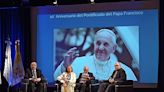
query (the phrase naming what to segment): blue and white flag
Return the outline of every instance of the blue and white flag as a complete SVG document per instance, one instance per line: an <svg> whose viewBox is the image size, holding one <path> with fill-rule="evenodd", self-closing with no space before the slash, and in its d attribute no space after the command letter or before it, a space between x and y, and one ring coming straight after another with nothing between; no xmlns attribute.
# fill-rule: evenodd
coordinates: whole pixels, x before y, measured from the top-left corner
<svg viewBox="0 0 164 92"><path fill-rule="evenodd" d="M11 41L9 40L4 42L8 45L6 45L5 60L4 65L4 70L3 75L4 77L7 81L10 87L12 84L12 64L11 51Z"/></svg>

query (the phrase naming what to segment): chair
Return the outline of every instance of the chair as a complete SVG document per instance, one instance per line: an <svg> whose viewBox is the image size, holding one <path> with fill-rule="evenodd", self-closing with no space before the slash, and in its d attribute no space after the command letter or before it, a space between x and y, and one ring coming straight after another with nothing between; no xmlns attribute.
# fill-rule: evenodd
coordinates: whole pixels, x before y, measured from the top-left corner
<svg viewBox="0 0 164 92"><path fill-rule="evenodd" d="M28 92L29 80L27 79L23 79L21 82L21 88L20 88L22 92ZM42 82L41 82L43 86L43 91L41 92L47 92L47 84L48 84L46 80L42 80Z"/></svg>
<svg viewBox="0 0 164 92"><path fill-rule="evenodd" d="M54 85L55 85L57 89L56 88L57 91L55 92L59 92L59 86L56 82Z"/></svg>
<svg viewBox="0 0 164 92"><path fill-rule="evenodd" d="M23 92L27 92L28 91L28 87L29 81L28 79L22 79L21 84L20 91Z"/></svg>
<svg viewBox="0 0 164 92"><path fill-rule="evenodd" d="M55 92L60 92L61 90L60 91L62 83L60 81L56 80L54 84L53 84L56 88L57 91Z"/></svg>
<svg viewBox="0 0 164 92"><path fill-rule="evenodd" d="M133 92L133 81L131 80L128 80L124 81L120 81L115 84L115 89L114 87L115 91L116 92ZM94 80L93 80L89 86L90 90L90 92L96 92L98 89L101 82L102 81Z"/></svg>
<svg viewBox="0 0 164 92"><path fill-rule="evenodd" d="M89 86L90 92L96 92L98 90L99 84L100 84L98 80L94 79L96 80L91 80L91 82Z"/></svg>
<svg viewBox="0 0 164 92"><path fill-rule="evenodd" d="M97 90L99 85L99 81L97 80L91 80L89 86L89 92L96 92L96 90ZM60 87L62 83L59 83L61 82L57 80L54 85L57 87L57 92L61 91L60 90ZM78 79L77 79L75 88L75 92L79 92L79 88L78 90L80 84Z"/></svg>
<svg viewBox="0 0 164 92"><path fill-rule="evenodd" d="M127 80L125 81L117 82L115 86L115 92L133 92L133 80Z"/></svg>
<svg viewBox="0 0 164 92"><path fill-rule="evenodd" d="M89 92L96 92L96 88L95 90L96 86L98 88L97 86L99 86L98 80L92 79L94 80L90 80L89 85ZM78 89L80 85L78 78L76 82L75 92L79 92L79 89Z"/></svg>
<svg viewBox="0 0 164 92"><path fill-rule="evenodd" d="M51 91L55 92L59 92L59 82L58 84L56 80L55 82L49 82L47 86L48 87L47 92L51 92Z"/></svg>

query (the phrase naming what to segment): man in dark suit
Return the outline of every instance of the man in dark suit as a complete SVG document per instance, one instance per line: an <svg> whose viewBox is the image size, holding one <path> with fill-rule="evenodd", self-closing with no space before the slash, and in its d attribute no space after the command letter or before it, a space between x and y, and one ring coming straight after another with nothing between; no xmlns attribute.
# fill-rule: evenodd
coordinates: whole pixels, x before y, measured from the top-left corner
<svg viewBox="0 0 164 92"><path fill-rule="evenodd" d="M115 67L115 69L108 81L109 82L104 82L100 84L98 91L99 92L114 92L114 89L115 83L123 81L126 81L126 75L125 71L121 68L121 63L120 62L116 62Z"/></svg>
<svg viewBox="0 0 164 92"><path fill-rule="evenodd" d="M79 84L79 88L80 92L89 92L89 84L92 82L90 81L95 79L95 76L94 78L93 73L89 72L89 68L86 66L84 66L84 71L82 74L81 72L77 81L81 84Z"/></svg>
<svg viewBox="0 0 164 92"><path fill-rule="evenodd" d="M31 64L30 65L30 69L27 69L25 75L25 79L28 79L29 81L29 87L28 91L31 92L42 92L43 90L43 84L41 83L44 79L44 77L40 70L38 69L37 68L37 62L36 64L35 60L32 60Z"/></svg>

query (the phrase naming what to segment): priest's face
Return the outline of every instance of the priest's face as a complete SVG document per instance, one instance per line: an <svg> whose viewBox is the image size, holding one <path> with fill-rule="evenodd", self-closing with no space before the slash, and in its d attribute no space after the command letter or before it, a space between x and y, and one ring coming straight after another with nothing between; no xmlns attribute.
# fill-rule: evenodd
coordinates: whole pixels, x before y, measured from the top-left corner
<svg viewBox="0 0 164 92"><path fill-rule="evenodd" d="M113 53L114 53L116 46L113 42L111 35L107 32L102 32L104 31L100 32L97 34L96 35L94 45L94 51L96 58L100 61L105 61L109 59L110 58L110 54Z"/></svg>

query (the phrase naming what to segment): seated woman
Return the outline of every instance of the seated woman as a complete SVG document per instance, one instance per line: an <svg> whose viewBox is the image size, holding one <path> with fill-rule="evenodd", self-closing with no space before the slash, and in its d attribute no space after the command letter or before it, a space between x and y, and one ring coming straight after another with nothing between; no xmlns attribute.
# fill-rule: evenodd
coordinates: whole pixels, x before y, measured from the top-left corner
<svg viewBox="0 0 164 92"><path fill-rule="evenodd" d="M76 84L76 75L73 71L72 67L70 66L69 66L66 68L66 72L63 72L59 77L58 75L57 80L61 82L62 83L61 88L61 92L74 92L74 88Z"/></svg>

